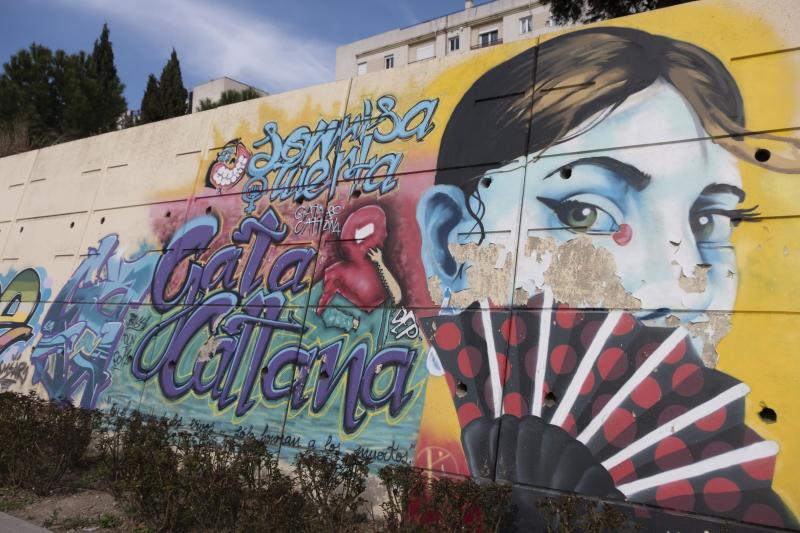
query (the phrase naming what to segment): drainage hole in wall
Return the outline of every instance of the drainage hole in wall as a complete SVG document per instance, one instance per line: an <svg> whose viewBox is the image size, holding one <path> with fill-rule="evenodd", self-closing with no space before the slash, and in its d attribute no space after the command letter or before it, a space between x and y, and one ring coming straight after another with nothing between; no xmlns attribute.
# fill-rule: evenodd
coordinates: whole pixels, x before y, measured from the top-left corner
<svg viewBox="0 0 800 533"><path fill-rule="evenodd" d="M777 422L777 415L776 411L766 406L762 406L762 408L759 412L759 416L761 420L765 423L770 424Z"/></svg>
<svg viewBox="0 0 800 533"><path fill-rule="evenodd" d="M169 218L171 215L171 211L167 211L165 215L166 218Z"/></svg>
<svg viewBox="0 0 800 533"><path fill-rule="evenodd" d="M755 159L760 162L765 162L769 160L771 156L771 152L768 149L760 148L756 150L755 155Z"/></svg>
<svg viewBox="0 0 800 533"><path fill-rule="evenodd" d="M74 227L75 224L73 220L72 222L71 222L69 227L71 228L75 228Z"/></svg>
<svg viewBox="0 0 800 533"><path fill-rule="evenodd" d="M561 178L565 179L569 179L571 177L572 173L572 169L568 167L565 167L560 170L560 174Z"/></svg>
<svg viewBox="0 0 800 533"><path fill-rule="evenodd" d="M356 189L351 193L351 197L354 198L359 198L361 195L362 194L360 189Z"/></svg>
<svg viewBox="0 0 800 533"><path fill-rule="evenodd" d="M206 214L210 214L212 209L211 206L207 206L209 207L206 207L205 212Z"/></svg>
<svg viewBox="0 0 800 533"><path fill-rule="evenodd" d="M490 177L485 177L481 180L481 184L484 188L488 188L491 186L492 182L492 178Z"/></svg>
<svg viewBox="0 0 800 533"><path fill-rule="evenodd" d="M544 400L544 405L551 408L555 406L556 405L558 400L556 396L551 392L549 392L545 395Z"/></svg>
<svg viewBox="0 0 800 533"><path fill-rule="evenodd" d="M100 224L105 224L103 223L107 220L106 219L105 217L101 217L100 222Z"/></svg>
<svg viewBox="0 0 800 533"><path fill-rule="evenodd" d="M463 398L467 393L467 385L462 382L459 381L456 386L456 396L460 398Z"/></svg>
<svg viewBox="0 0 800 533"><path fill-rule="evenodd" d="M19 230L19 233L22 233L24 229L24 226L21 226Z"/></svg>

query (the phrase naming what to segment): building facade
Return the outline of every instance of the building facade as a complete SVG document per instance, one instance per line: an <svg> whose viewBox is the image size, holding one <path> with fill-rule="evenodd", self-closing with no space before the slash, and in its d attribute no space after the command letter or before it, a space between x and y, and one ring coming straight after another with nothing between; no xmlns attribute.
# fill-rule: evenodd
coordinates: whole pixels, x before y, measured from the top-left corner
<svg viewBox="0 0 800 533"><path fill-rule="evenodd" d="M199 110L200 102L206 99L213 101L217 101L224 92L232 90L241 92L250 88L262 96L266 96L270 93L260 89L238 81L228 77L222 77L211 80L208 82L194 87L189 94L190 111L195 112Z"/></svg>
<svg viewBox="0 0 800 533"><path fill-rule="evenodd" d="M551 29L553 24L548 7L534 0L498 0L477 6L468 0L464 10L414 25L389 31L341 46L337 48L335 74L337 80L387 69L395 68L422 61L463 53L490 46L535 37Z"/></svg>

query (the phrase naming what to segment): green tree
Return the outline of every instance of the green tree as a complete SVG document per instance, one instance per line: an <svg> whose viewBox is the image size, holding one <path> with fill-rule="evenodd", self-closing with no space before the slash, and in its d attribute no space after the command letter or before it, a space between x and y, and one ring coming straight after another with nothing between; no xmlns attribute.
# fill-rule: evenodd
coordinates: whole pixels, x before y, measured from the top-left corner
<svg viewBox="0 0 800 533"><path fill-rule="evenodd" d="M154 75L150 73L146 88L141 102L139 123L141 124L158 121L164 119L164 115L161 104L159 85L158 81Z"/></svg>
<svg viewBox="0 0 800 533"><path fill-rule="evenodd" d="M3 73L0 77L0 128L23 128L29 137L30 144L36 146L51 142L57 138L60 119L60 105L58 92L51 80L54 74L53 53L49 48L33 43L28 50L21 50L10 58L3 66Z"/></svg>
<svg viewBox="0 0 800 533"><path fill-rule="evenodd" d="M165 65L159 79L159 89L164 118L169 118L183 115L187 113L188 92L183 83L180 65L176 52L173 48L170 58Z"/></svg>
<svg viewBox="0 0 800 533"><path fill-rule="evenodd" d="M555 22L559 24L582 22L591 22L638 13L649 10L666 7L688 2L694 0L542 0L543 4L550 5L551 14Z"/></svg>
<svg viewBox="0 0 800 533"><path fill-rule="evenodd" d="M114 62L108 27L104 25L100 38L96 40L91 55L83 51L71 55L61 50L52 51L46 47L35 43L14 55L3 65L0 86L0 156L117 129L117 122L127 106L122 93L124 87L119 80Z"/></svg>
<svg viewBox="0 0 800 533"><path fill-rule="evenodd" d="M222 92L218 101L213 101L209 98L202 99L199 103L198 108L199 111L204 111L231 104L253 99L263 96L258 91L249 87L240 91L238 91L233 89Z"/></svg>
<svg viewBox="0 0 800 533"><path fill-rule="evenodd" d="M94 42L94 47L86 65L87 73L87 79L91 81L91 92L93 108L92 123L89 129L92 134L106 132L116 129L119 119L127 109L127 103L123 95L124 86L119 78L114 60L112 44L109 39L109 32L108 25L104 23L100 38Z"/></svg>

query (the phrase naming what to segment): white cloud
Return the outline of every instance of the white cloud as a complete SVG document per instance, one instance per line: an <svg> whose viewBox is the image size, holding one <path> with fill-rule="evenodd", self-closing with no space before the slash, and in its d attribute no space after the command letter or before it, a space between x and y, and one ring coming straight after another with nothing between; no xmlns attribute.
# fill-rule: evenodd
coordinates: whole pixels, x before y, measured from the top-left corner
<svg viewBox="0 0 800 533"><path fill-rule="evenodd" d="M160 48L169 51L172 46L177 50L184 74L202 81L223 76L228 76L272 92L307 86L332 80L335 44L303 35L268 18L275 10L260 12L244 12L232 6L222 6L223 2L213 3L203 0L60 0L72 8L92 11L104 17L115 26L123 24L139 34L147 44L147 49Z"/></svg>

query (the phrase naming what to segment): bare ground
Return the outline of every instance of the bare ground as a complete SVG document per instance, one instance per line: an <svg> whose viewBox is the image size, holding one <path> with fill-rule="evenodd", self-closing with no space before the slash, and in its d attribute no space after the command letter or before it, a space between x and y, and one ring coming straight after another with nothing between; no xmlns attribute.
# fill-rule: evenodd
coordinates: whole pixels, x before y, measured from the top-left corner
<svg viewBox="0 0 800 533"><path fill-rule="evenodd" d="M0 510L21 519L56 532L69 532L100 531L107 533L138 531L143 532L148 530L129 520L112 495L102 491L85 489L43 497L37 496L31 492L18 489L0 489Z"/></svg>

